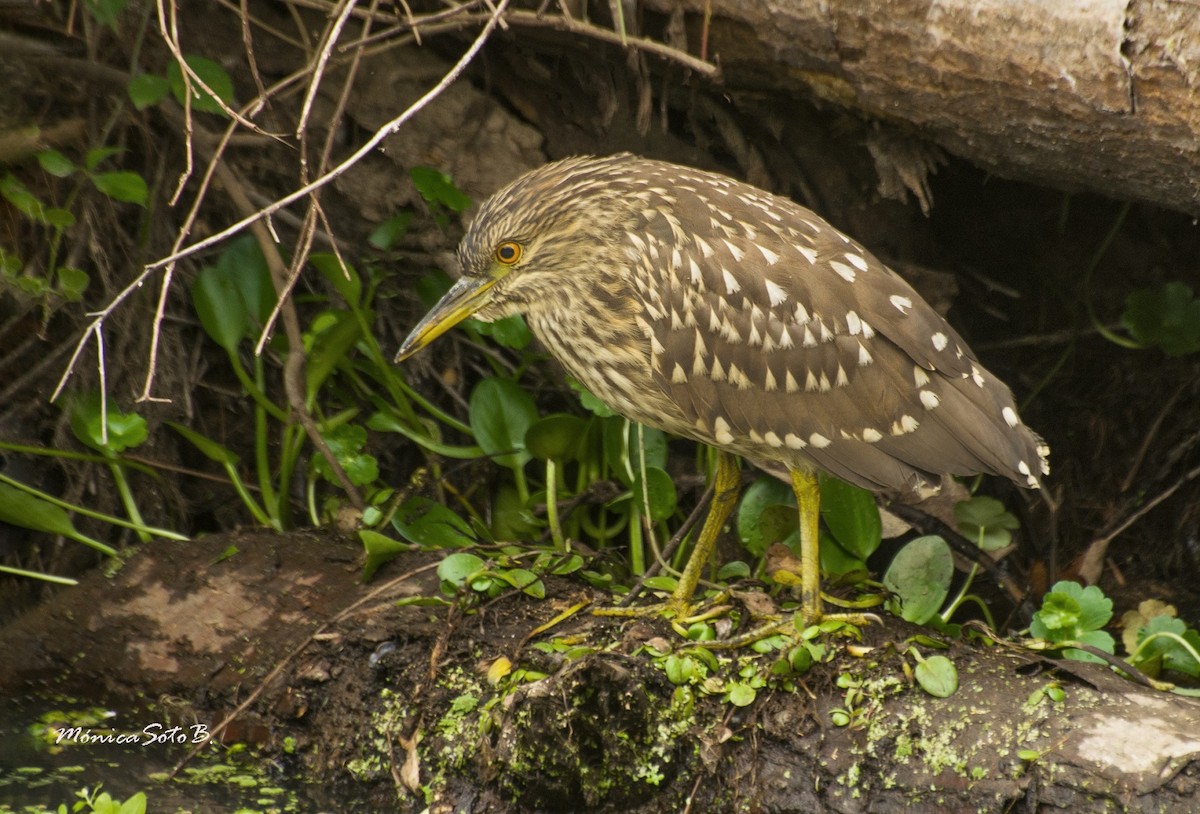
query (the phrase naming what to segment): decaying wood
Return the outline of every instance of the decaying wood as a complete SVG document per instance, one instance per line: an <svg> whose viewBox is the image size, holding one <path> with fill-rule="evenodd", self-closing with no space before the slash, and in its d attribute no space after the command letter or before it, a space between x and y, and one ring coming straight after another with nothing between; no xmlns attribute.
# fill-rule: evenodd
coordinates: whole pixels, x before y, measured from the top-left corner
<svg viewBox="0 0 1200 814"><path fill-rule="evenodd" d="M322 793L334 788L345 810L713 812L756 810L780 812L1003 811L1183 811L1200 809L1200 702L1138 688L1101 666L1053 662L1021 652L950 642L945 652L960 670L960 689L948 699L932 698L901 670L914 628L894 619L865 629L866 651L854 655L832 640L840 656L805 673L795 692L765 689L744 709L694 686L684 700L644 646L683 652L691 646L655 619L617 624L581 611L543 632L537 630L583 597L605 601L582 583L550 580L548 600L509 596L464 616L450 609L394 605L395 598L439 594L433 556L415 554L387 566L371 587L357 583L352 542L252 532L143 547L113 580L97 574L0 632L0 691L11 697L57 690L116 710L114 726L137 729L162 711L144 699L192 699L187 716L212 728L242 701L257 699L232 722L239 741L259 732L259 745L270 751L288 737ZM487 668L501 656L518 669L546 674L527 681L488 681ZM579 657L535 647L558 637L597 649ZM1064 689L1064 701L1034 695L1053 681ZM852 726L835 726L831 712L839 707L851 713ZM847 676L863 690L851 700L837 677ZM749 652L716 651L724 658L751 657Z"/></svg>
<svg viewBox="0 0 1200 814"><path fill-rule="evenodd" d="M687 10L692 48L701 40L705 8L712 8L708 55L722 66L728 86L811 95L912 131L999 175L1152 203L1200 214L1200 4L1178 0L1082 0L1078 2L1022 0L647 0L646 7L666 13L682 5Z"/></svg>

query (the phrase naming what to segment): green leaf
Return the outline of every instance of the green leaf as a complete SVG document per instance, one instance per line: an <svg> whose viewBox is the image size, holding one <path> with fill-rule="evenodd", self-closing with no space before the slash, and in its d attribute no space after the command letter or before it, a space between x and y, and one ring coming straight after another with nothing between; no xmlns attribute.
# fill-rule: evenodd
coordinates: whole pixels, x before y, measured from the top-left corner
<svg viewBox="0 0 1200 814"><path fill-rule="evenodd" d="M306 367L306 398L311 404L321 387L341 362L345 360L362 336L362 323L352 312L339 310L325 313L326 324L318 331L316 321L305 338L308 357ZM368 322L373 316L368 310L364 314Z"/></svg>
<svg viewBox="0 0 1200 814"><path fill-rule="evenodd" d="M821 502L820 507L821 517L831 534L846 551L864 562L879 547L882 537L882 524L878 508L872 494L866 490L849 484L836 478L824 476L820 479Z"/></svg>
<svg viewBox="0 0 1200 814"><path fill-rule="evenodd" d="M667 440L663 432L617 417L602 421L604 453L608 463L613 469L619 481L626 486L630 486L640 470L644 459L645 467L665 468L667 457Z"/></svg>
<svg viewBox="0 0 1200 814"><path fill-rule="evenodd" d="M147 796L142 792L137 792L120 805L119 814L146 814Z"/></svg>
<svg viewBox="0 0 1200 814"><path fill-rule="evenodd" d="M380 566L402 553L412 549L411 545L397 540L372 530L364 529L357 533L364 546L366 558L363 568L362 577L363 582L369 581Z"/></svg>
<svg viewBox="0 0 1200 814"><path fill-rule="evenodd" d="M64 178L69 176L78 170L77 166L61 152L51 149L39 151L36 155L38 163L45 172L55 177Z"/></svg>
<svg viewBox="0 0 1200 814"><path fill-rule="evenodd" d="M321 434L329 448L351 482L356 486L364 486L377 480L379 475L376 458L362 451L366 444L367 436L365 428L354 424L343 424ZM338 483L329 463L323 455L314 452L312 459L315 471L331 483Z"/></svg>
<svg viewBox="0 0 1200 814"><path fill-rule="evenodd" d="M790 486L771 476L760 476L746 490L740 502L736 517L736 530L741 541L753 556L760 558L771 544L785 541L798 530L798 516L793 492Z"/></svg>
<svg viewBox="0 0 1200 814"><path fill-rule="evenodd" d="M137 110L144 110L162 101L170 91L170 84L165 77L153 74L139 74L131 79L127 86L127 94Z"/></svg>
<svg viewBox="0 0 1200 814"><path fill-rule="evenodd" d="M235 466L239 461L239 457L232 451L203 435L181 424L167 420L166 424L186 439L203 454L210 459L221 464Z"/></svg>
<svg viewBox="0 0 1200 814"><path fill-rule="evenodd" d="M236 106L232 81L229 75L219 63L204 57L193 55L185 55L184 60L196 75L215 93L216 97L223 101L231 108ZM216 99L192 80L191 85L192 99L191 106L193 110L224 115L224 111ZM166 77L172 92L179 104L184 105L187 91L182 70L177 61L171 61L166 68Z"/></svg>
<svg viewBox="0 0 1200 814"><path fill-rule="evenodd" d="M847 551L830 535L823 531L820 534L819 556L820 568L823 573L843 577L861 572L866 572L866 565L864 561ZM798 555L799 537L797 530L796 536L787 541L788 546Z"/></svg>
<svg viewBox="0 0 1200 814"><path fill-rule="evenodd" d="M957 691L958 685L958 678L957 671L953 663L946 656L934 655L918 663L914 671L916 680L925 691L934 697L943 698L949 697Z"/></svg>
<svg viewBox="0 0 1200 814"><path fill-rule="evenodd" d="M129 448L138 446L146 440L148 431L145 419L135 413L122 413L111 400L107 404L106 414L102 412L102 401L98 392L77 396L71 400L69 410L69 422L76 439L95 450L118 454ZM105 418L107 429L105 433Z"/></svg>
<svg viewBox="0 0 1200 814"><path fill-rule="evenodd" d="M480 447L499 465L514 469L523 466L531 457L525 446L525 435L538 417L537 409L532 398L512 380L496 377L481 380L473 390L469 402L469 423Z"/></svg>
<svg viewBox="0 0 1200 814"><path fill-rule="evenodd" d="M1052 643L1075 641L1085 642L1109 653L1114 652L1115 643L1111 636L1100 629L1110 620L1112 613L1112 603L1097 586L1082 587L1077 582L1059 581L1044 598L1042 606L1033 616L1030 631L1033 636L1044 639ZM1066 657L1080 660L1098 662L1103 660L1091 654L1072 648L1064 650Z"/></svg>
<svg viewBox="0 0 1200 814"><path fill-rule="evenodd" d="M353 266L345 265L341 262L337 255L332 253L314 253L309 256L309 261L317 270L332 286L352 309L361 306L362 288L361 277Z"/></svg>
<svg viewBox="0 0 1200 814"><path fill-rule="evenodd" d="M471 199L455 187L449 175L431 167L425 166L417 166L410 169L410 175L417 190L428 204L439 204L455 212L465 211L471 205Z"/></svg>
<svg viewBox="0 0 1200 814"><path fill-rule="evenodd" d="M889 610L916 624L925 624L938 612L947 597L954 570L952 554L948 545L940 536L931 535L916 538L899 551L882 579L885 587L899 598L888 602Z"/></svg>
<svg viewBox="0 0 1200 814"><path fill-rule="evenodd" d="M218 267L210 266L201 269L191 287L190 292L194 309L205 332L221 347L231 354L235 353L238 345L251 329L251 321L234 278Z"/></svg>
<svg viewBox="0 0 1200 814"><path fill-rule="evenodd" d="M144 207L148 202L149 192L146 183L142 177L136 173L124 171L112 171L89 176L96 189L111 198L118 201L137 204Z"/></svg>
<svg viewBox="0 0 1200 814"><path fill-rule="evenodd" d="M448 555L438 566L437 573L444 587L448 586L452 589L446 593L453 593L458 589L465 588L470 581L484 570L485 564L483 559L473 554L465 552L459 552Z"/></svg>
<svg viewBox="0 0 1200 814"><path fill-rule="evenodd" d="M84 168L89 172L93 171L99 164L111 157L119 154L123 152L122 148L114 146L102 146L89 149L84 156Z"/></svg>
<svg viewBox="0 0 1200 814"><path fill-rule="evenodd" d="M556 413L543 417L531 425L525 436L525 445L530 454L537 459L567 461L574 460L579 456L581 444L586 431L586 423L577 416L564 413Z"/></svg>
<svg viewBox="0 0 1200 814"><path fill-rule="evenodd" d="M757 692L754 688L747 684L739 682L729 684L725 699L730 703L737 707L745 707L750 705L756 698Z"/></svg>
<svg viewBox="0 0 1200 814"><path fill-rule="evenodd" d="M18 179L8 172L0 181L0 195L15 208L29 219L39 223L46 223L45 207L37 197Z"/></svg>
<svg viewBox="0 0 1200 814"><path fill-rule="evenodd" d="M521 500L518 490L512 484L504 483L498 486L492 501L491 524L491 533L496 540L511 541L527 539L540 532L545 526Z"/></svg>
<svg viewBox="0 0 1200 814"><path fill-rule="evenodd" d="M1012 537L1011 532L1019 528L1019 522L1016 517L1006 511L1003 504L994 498L979 496L956 504L954 508L958 529L966 538L975 542L985 551L995 551L1010 545Z"/></svg>
<svg viewBox="0 0 1200 814"><path fill-rule="evenodd" d="M644 478L638 477L631 486L631 492L633 504L641 514L645 512L647 498L649 503L649 518L653 524L666 520L674 514L677 506L677 494L673 480L663 469L656 467L647 467Z"/></svg>
<svg viewBox="0 0 1200 814"><path fill-rule="evenodd" d="M489 323L474 319L468 320L469 325L475 329L480 335L489 336L500 345L517 350L522 350L532 342L533 335L520 314L515 314Z"/></svg>
<svg viewBox="0 0 1200 814"><path fill-rule="evenodd" d="M103 25L115 29L117 21L127 4L129 0L86 0L85 6L94 18Z"/></svg>
<svg viewBox="0 0 1200 814"><path fill-rule="evenodd" d="M407 498L399 507L392 521L393 527L406 539L428 549L459 548L476 543L476 538L468 523L446 507L428 498L418 495Z"/></svg>
<svg viewBox="0 0 1200 814"><path fill-rule="evenodd" d="M67 210L56 207L51 207L44 210L44 221L49 225L58 229L65 229L71 227L77 222L74 214Z"/></svg>
<svg viewBox="0 0 1200 814"><path fill-rule="evenodd" d="M192 302L202 325L211 338L227 351L233 353L242 339L255 335L265 323L277 300L265 258L253 237L245 236L234 240L223 250L216 265L202 268L191 288Z"/></svg>
<svg viewBox="0 0 1200 814"><path fill-rule="evenodd" d="M400 212L379 224L370 234L367 239L368 243L374 248L381 251L390 250L406 233L413 214L409 212Z"/></svg>
<svg viewBox="0 0 1200 814"><path fill-rule="evenodd" d="M539 599L545 598L545 587L538 575L526 569L514 568L501 570L494 572L496 577L526 594Z"/></svg>
<svg viewBox="0 0 1200 814"><path fill-rule="evenodd" d="M83 292L87 289L90 282L90 277L84 270L67 266L60 266L56 271L56 289L63 298L70 302L76 302L82 299Z"/></svg>
<svg viewBox="0 0 1200 814"><path fill-rule="evenodd" d="M69 537L74 537L77 533L72 521L66 511L55 505L4 483L0 483L0 521L19 527L41 532Z"/></svg>
<svg viewBox="0 0 1200 814"><path fill-rule="evenodd" d="M612 410L589 391L577 380L573 377L567 376L567 383L578 395L582 406L600 418L607 418L616 416L616 413Z"/></svg>
<svg viewBox="0 0 1200 814"><path fill-rule="evenodd" d="M1168 282L1160 290L1137 290L1128 296L1122 322L1134 338L1144 345L1160 347L1168 356L1180 356L1200 351L1200 300L1193 297L1193 289L1183 282Z"/></svg>
<svg viewBox="0 0 1200 814"><path fill-rule="evenodd" d="M1200 653L1200 632L1189 629L1184 621L1164 615L1153 617L1138 631L1137 637L1139 645L1150 637L1155 636L1145 647L1140 648L1137 665L1161 659L1162 667L1196 677L1200 676L1200 664L1180 641L1171 636L1177 636L1189 644ZM1168 636L1154 634L1173 634Z"/></svg>

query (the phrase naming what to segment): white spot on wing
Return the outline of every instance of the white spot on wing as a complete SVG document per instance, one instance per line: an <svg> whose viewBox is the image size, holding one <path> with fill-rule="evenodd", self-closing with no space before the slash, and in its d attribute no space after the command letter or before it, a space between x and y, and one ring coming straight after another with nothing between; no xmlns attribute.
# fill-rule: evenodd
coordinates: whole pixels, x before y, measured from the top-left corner
<svg viewBox="0 0 1200 814"><path fill-rule="evenodd" d="M847 282L852 283L855 281L856 273L852 267L838 261L830 261L829 265L839 276Z"/></svg>
<svg viewBox="0 0 1200 814"><path fill-rule="evenodd" d="M793 244L797 251L811 264L816 264L819 255L815 249L799 245L800 244Z"/></svg>
<svg viewBox="0 0 1200 814"><path fill-rule="evenodd" d="M735 244L725 238L723 241L730 252L736 261L740 262L744 256L744 251Z"/></svg>
<svg viewBox="0 0 1200 814"><path fill-rule="evenodd" d="M687 375L683 367L679 363L675 363L671 379L673 384L683 384L687 383L688 379Z"/></svg>
<svg viewBox="0 0 1200 814"><path fill-rule="evenodd" d="M741 286L730 272L722 267L723 279L726 287L727 293L731 295L736 293L740 290Z"/></svg>
<svg viewBox="0 0 1200 814"><path fill-rule="evenodd" d="M937 394L929 390L921 390L919 394L920 400L927 410L932 410L939 406L940 402L940 399Z"/></svg>
<svg viewBox="0 0 1200 814"><path fill-rule="evenodd" d="M859 346L858 363L861 368L871 364L873 362L873 358L867 348L860 342Z"/></svg>
<svg viewBox="0 0 1200 814"><path fill-rule="evenodd" d="M730 431L730 427L727 421L721 417L717 417L714 422L714 438L719 444L726 445L731 444L734 439Z"/></svg>
<svg viewBox="0 0 1200 814"><path fill-rule="evenodd" d="M865 259L861 256L855 253L847 252L844 257L854 266L861 271L867 271L868 265Z"/></svg>
<svg viewBox="0 0 1200 814"><path fill-rule="evenodd" d="M881 440L884 436L879 431L873 428L865 428L862 433L862 439L868 443L875 443Z"/></svg>
<svg viewBox="0 0 1200 814"><path fill-rule="evenodd" d="M793 393L799 391L799 385L791 371L790 370L786 372L785 383L785 391L788 393Z"/></svg>
<svg viewBox="0 0 1200 814"><path fill-rule="evenodd" d="M785 435L784 441L787 447L797 450L802 449L807 446L806 442L794 433L789 433Z"/></svg>
<svg viewBox="0 0 1200 814"><path fill-rule="evenodd" d="M831 440L818 433L815 432L810 435L809 442L816 448L820 449L829 446Z"/></svg>
<svg viewBox="0 0 1200 814"><path fill-rule="evenodd" d="M769 301L771 306L778 306L787 300L787 292L783 287L768 279L765 283Z"/></svg>
<svg viewBox="0 0 1200 814"><path fill-rule="evenodd" d="M778 263L780 258L780 255L755 242L755 246L763 256L767 263L767 264L772 266Z"/></svg>
<svg viewBox="0 0 1200 814"><path fill-rule="evenodd" d="M943 332L934 333L931 338L932 343L936 351L943 351L947 346L948 342L948 338Z"/></svg>
<svg viewBox="0 0 1200 814"><path fill-rule="evenodd" d="M766 442L773 447L778 448L783 446L783 442L775 432L768 432L764 437Z"/></svg>
<svg viewBox="0 0 1200 814"><path fill-rule="evenodd" d="M1012 428L1018 427L1019 422L1018 416L1011 407L1005 406L1002 411L1002 415L1007 425Z"/></svg>
<svg viewBox="0 0 1200 814"><path fill-rule="evenodd" d="M914 365L913 370L913 376L916 387L920 388L926 386L931 381L926 370L919 365Z"/></svg>
<svg viewBox="0 0 1200 814"><path fill-rule="evenodd" d="M909 297L897 294L891 296L889 300L893 306L899 310L903 314L907 314L908 310L912 308L913 303Z"/></svg>
<svg viewBox="0 0 1200 814"><path fill-rule="evenodd" d="M856 335L860 333L862 325L859 317L855 311L852 310L847 312L846 317L846 321L848 332L852 335Z"/></svg>

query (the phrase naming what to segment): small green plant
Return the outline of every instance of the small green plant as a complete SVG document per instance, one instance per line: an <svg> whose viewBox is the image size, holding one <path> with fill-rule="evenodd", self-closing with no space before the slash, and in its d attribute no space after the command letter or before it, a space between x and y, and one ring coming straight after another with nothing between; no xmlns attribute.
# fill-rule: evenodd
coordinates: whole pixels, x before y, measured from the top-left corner
<svg viewBox="0 0 1200 814"><path fill-rule="evenodd" d="M1115 644L1113 637L1103 629L1112 617L1112 603L1096 585L1085 588L1074 582L1060 581L1054 585L1044 598L1041 608L1034 614L1030 634L1053 644L1062 644L1064 656L1078 660L1105 663L1102 658L1069 645L1083 643L1110 654L1114 652Z"/></svg>
<svg viewBox="0 0 1200 814"><path fill-rule="evenodd" d="M70 182L63 203L58 205L45 202L14 174L9 172L0 177L0 195L31 224L47 231L46 238L35 243L46 247L44 258L32 258L6 247L0 247L0 284L23 295L43 300L48 314L52 300L80 302L91 278L84 270L60 262L64 237L77 221L74 212L80 194L87 185L114 201L147 207L149 199L149 189L144 179L137 173L121 170L104 170L99 166L122 151L115 147L99 147L86 151L79 165L58 150L43 150L35 155L38 165L47 175Z"/></svg>

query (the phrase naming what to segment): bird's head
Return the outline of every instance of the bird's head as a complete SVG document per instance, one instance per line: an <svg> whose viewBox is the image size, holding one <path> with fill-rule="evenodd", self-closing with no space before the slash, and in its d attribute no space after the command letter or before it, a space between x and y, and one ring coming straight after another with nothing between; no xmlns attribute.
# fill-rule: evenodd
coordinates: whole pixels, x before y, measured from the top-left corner
<svg viewBox="0 0 1200 814"><path fill-rule="evenodd" d="M480 209L458 248L461 277L408 335L397 354L396 362L404 360L469 316L486 321L535 310L568 307L573 296L586 296L597 289L595 278L621 265L622 259L608 254L619 250L611 236L622 227L630 209L630 200L613 181L620 167L614 163L623 156L606 159L576 158L549 164L527 173L491 197Z"/></svg>

